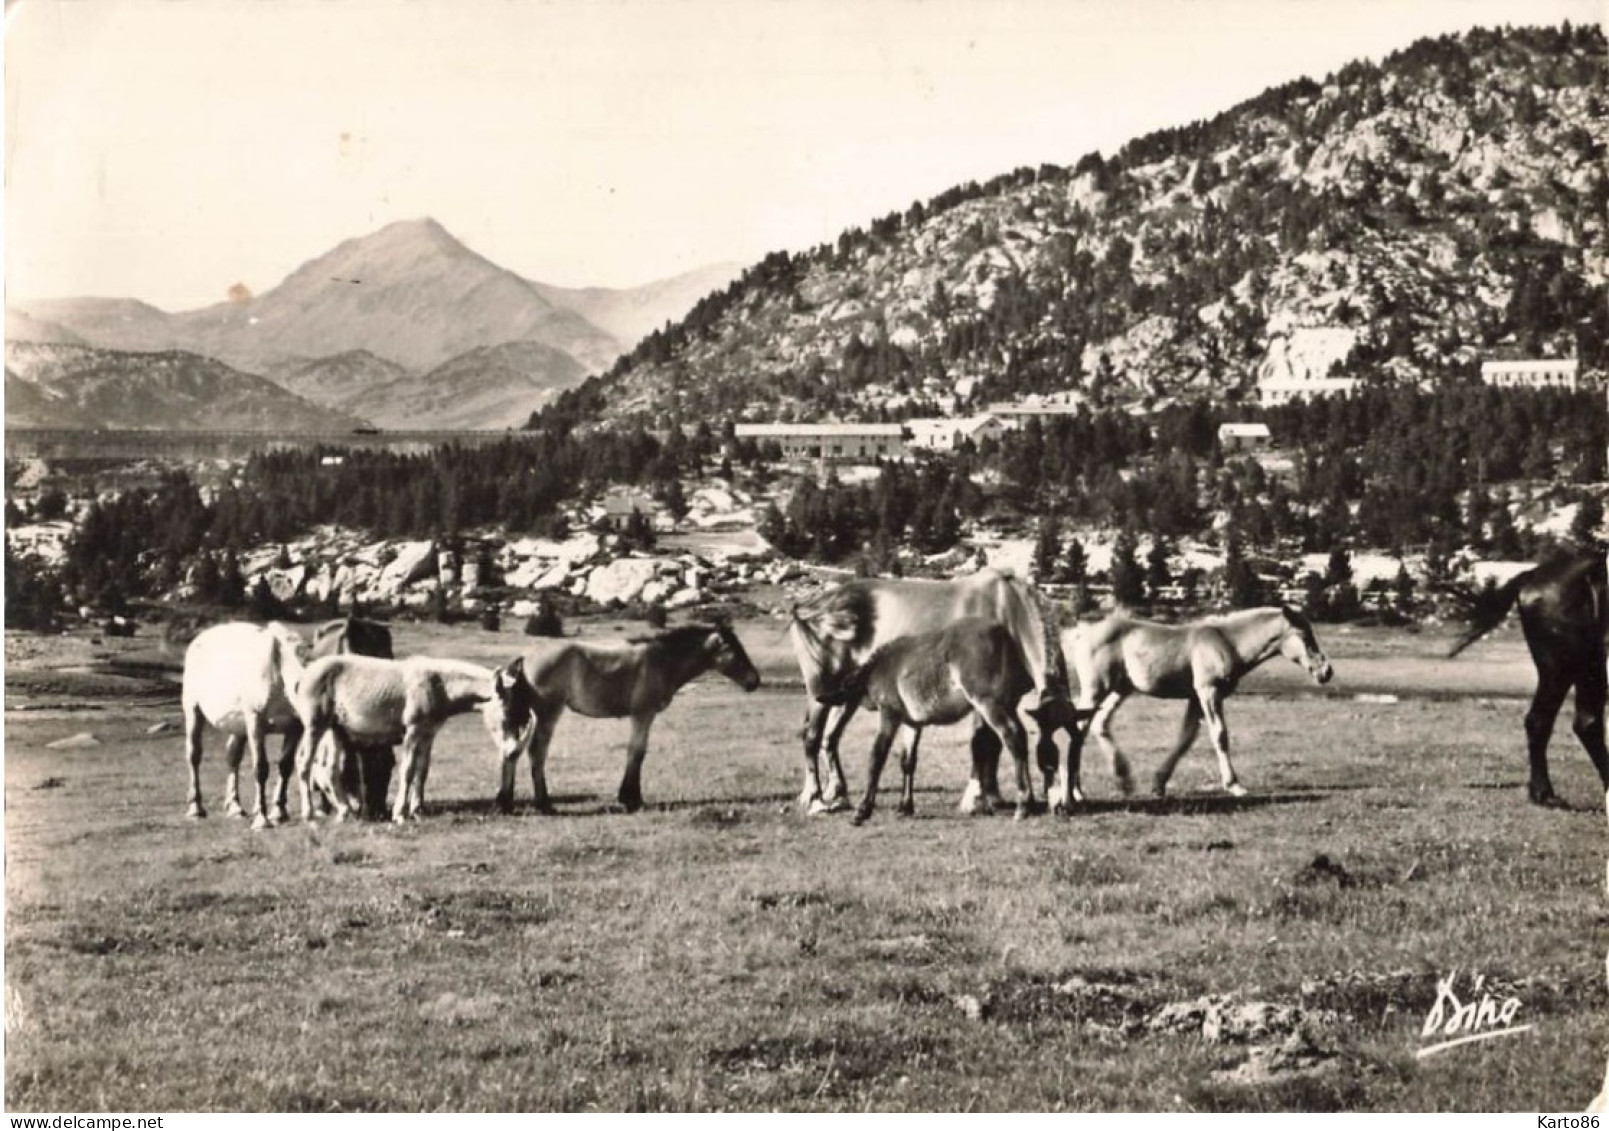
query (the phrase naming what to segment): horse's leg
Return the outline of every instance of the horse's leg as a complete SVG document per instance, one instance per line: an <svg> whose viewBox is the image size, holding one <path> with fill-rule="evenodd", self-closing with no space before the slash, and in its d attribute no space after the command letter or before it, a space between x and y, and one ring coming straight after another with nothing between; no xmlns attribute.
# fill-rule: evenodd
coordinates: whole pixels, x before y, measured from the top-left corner
<svg viewBox="0 0 1609 1131"><path fill-rule="evenodd" d="M270 770L267 746L267 733L266 722L262 715L253 713L246 717L246 733L247 747L251 758L256 789L254 815L252 819L252 829L268 828L272 824L269 801L268 782Z"/></svg>
<svg viewBox="0 0 1609 1131"><path fill-rule="evenodd" d="M852 702L839 707L828 730L825 744L827 755L827 778L822 791L820 810L812 808L812 812L835 812L848 808L848 789L839 751L841 738L858 708L859 704Z"/></svg>
<svg viewBox="0 0 1609 1131"><path fill-rule="evenodd" d="M801 732L805 765L804 781L798 801L799 812L811 813L825 810L822 801L818 768L820 752L828 713L833 709L811 700L807 708L805 722Z"/></svg>
<svg viewBox="0 0 1609 1131"><path fill-rule="evenodd" d="M914 778L918 761L918 748L923 728L916 727L911 729L909 740L902 754L901 764L903 781L902 786L902 795L898 811L903 816L913 816L915 811L914 800Z"/></svg>
<svg viewBox="0 0 1609 1131"><path fill-rule="evenodd" d="M415 784L418 766L421 760L419 750L421 736L415 728L409 727L404 734L398 766L398 786L392 810L392 822L404 823L410 815L410 804L415 798Z"/></svg>
<svg viewBox="0 0 1609 1131"><path fill-rule="evenodd" d="M202 736L206 724L198 707L190 706L185 711L185 741L189 780L187 799L187 816L194 818L205 818L206 812L201 797L199 769L202 757Z"/></svg>
<svg viewBox="0 0 1609 1131"><path fill-rule="evenodd" d="M227 769L223 797L224 810L227 816L244 817L245 813L239 798L239 775L243 757L247 747L246 734L227 734L225 741L225 760Z"/></svg>
<svg viewBox="0 0 1609 1131"><path fill-rule="evenodd" d="M545 778L545 765L554 731L564 709L562 704L545 714L540 711L536 715L528 748L529 765L533 788L534 810L539 813L550 813L554 811Z"/></svg>
<svg viewBox="0 0 1609 1131"><path fill-rule="evenodd" d="M1230 759L1230 738L1223 710L1223 694L1214 684L1197 688L1197 695L1207 724L1219 765L1221 784L1226 792L1235 797L1246 796L1247 790L1239 782Z"/></svg>
<svg viewBox="0 0 1609 1131"><path fill-rule="evenodd" d="M868 771L868 782L865 794L852 820L853 824L860 825L868 821L874 810L879 780L890 749L901 724L897 716L885 710L881 715L879 730L873 745Z"/></svg>
<svg viewBox="0 0 1609 1131"><path fill-rule="evenodd" d="M420 736L416 753L415 770L415 791L409 815L414 819L422 819L424 815L426 785L430 768L435 730L428 730Z"/></svg>
<svg viewBox="0 0 1609 1131"><path fill-rule="evenodd" d="M618 800L628 813L635 813L643 807L641 788L641 770L645 758L649 735L655 714L649 713L632 716L632 730L628 745L626 766L618 794Z"/></svg>
<svg viewBox="0 0 1609 1131"><path fill-rule="evenodd" d="M1604 787L1609 791L1609 755L1605 743L1605 706L1609 693L1609 688L1606 684L1605 664L1602 655L1590 660L1587 667L1576 679L1573 730L1589 755Z"/></svg>
<svg viewBox="0 0 1609 1131"><path fill-rule="evenodd" d="M1133 786L1131 773L1127 757L1116 743L1111 731L1111 719L1127 697L1125 693L1115 690L1108 693L1097 709L1090 726L1108 759L1121 793L1126 796L1132 793ZM1075 800L1083 800L1081 782L1075 778L1072 783Z"/></svg>
<svg viewBox="0 0 1609 1131"><path fill-rule="evenodd" d="M974 713L971 743L972 773L959 805L960 811L970 815L990 812L1005 804L999 793L998 778L999 757L1002 749L999 736Z"/></svg>
<svg viewBox="0 0 1609 1131"><path fill-rule="evenodd" d="M299 743L302 735L302 729L299 723L293 723L283 737L281 751L277 766L278 775L271 819L275 823L288 822L288 794L289 784L294 772Z"/></svg>
<svg viewBox="0 0 1609 1131"><path fill-rule="evenodd" d="M1154 794L1159 798L1165 797L1168 783L1178 763L1197 738L1203 718L1203 710L1199 700L1193 696L1187 702L1186 710L1174 745L1155 773L1153 781Z"/></svg>
<svg viewBox="0 0 1609 1131"><path fill-rule="evenodd" d="M1553 664L1538 664L1538 685L1524 720L1524 728L1527 736L1530 770L1528 789L1530 800L1538 805L1556 805L1558 800L1551 783L1547 756L1547 748L1557 715L1570 689L1571 680Z"/></svg>
<svg viewBox="0 0 1609 1131"><path fill-rule="evenodd" d="M999 737L1004 746L1009 747L1015 764L1017 795L1015 818L1020 820L1031 814L1036 808L1028 755L1026 734L1015 712L993 702L974 702L977 713Z"/></svg>

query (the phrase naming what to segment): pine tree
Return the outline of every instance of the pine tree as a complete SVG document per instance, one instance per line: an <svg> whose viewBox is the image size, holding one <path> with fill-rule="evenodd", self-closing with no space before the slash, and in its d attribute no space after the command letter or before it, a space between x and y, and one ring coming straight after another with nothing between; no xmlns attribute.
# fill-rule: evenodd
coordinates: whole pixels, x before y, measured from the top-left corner
<svg viewBox="0 0 1609 1131"><path fill-rule="evenodd" d="M1145 596L1144 576L1136 560L1137 544L1134 534L1126 528L1118 534L1113 546L1110 571L1113 599L1118 605L1132 607L1143 603Z"/></svg>

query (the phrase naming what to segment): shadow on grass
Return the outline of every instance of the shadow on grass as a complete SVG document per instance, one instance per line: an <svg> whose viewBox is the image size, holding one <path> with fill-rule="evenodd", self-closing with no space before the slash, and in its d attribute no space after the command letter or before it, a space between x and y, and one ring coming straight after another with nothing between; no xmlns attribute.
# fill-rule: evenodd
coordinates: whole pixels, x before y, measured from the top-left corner
<svg viewBox="0 0 1609 1131"><path fill-rule="evenodd" d="M1222 793L1151 798L1125 798L1086 800L1075 807L1073 817L1117 812L1150 815L1206 815L1256 810L1276 806L1304 805L1321 802L1330 791L1326 788L1258 794L1238 797Z"/></svg>

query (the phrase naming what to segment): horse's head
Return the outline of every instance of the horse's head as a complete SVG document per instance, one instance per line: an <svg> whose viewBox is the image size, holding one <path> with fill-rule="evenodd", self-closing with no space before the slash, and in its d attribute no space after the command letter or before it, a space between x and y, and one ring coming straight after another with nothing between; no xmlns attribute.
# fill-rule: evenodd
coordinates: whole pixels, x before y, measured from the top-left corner
<svg viewBox="0 0 1609 1131"><path fill-rule="evenodd" d="M1291 606L1282 606L1280 610L1287 626L1279 648L1280 653L1306 670L1315 683L1322 685L1330 681L1333 676L1333 667L1325 654L1320 648L1310 621L1303 613Z"/></svg>
<svg viewBox="0 0 1609 1131"><path fill-rule="evenodd" d="M524 670L523 657L518 657L510 663L494 671L492 679L492 696L481 708L484 721L497 746L500 757L505 761L516 756L529 733L534 715L535 695Z"/></svg>
<svg viewBox="0 0 1609 1131"><path fill-rule="evenodd" d="M722 620L711 626L710 633L705 645L713 668L740 686L747 692L751 692L760 686L761 678L729 622Z"/></svg>

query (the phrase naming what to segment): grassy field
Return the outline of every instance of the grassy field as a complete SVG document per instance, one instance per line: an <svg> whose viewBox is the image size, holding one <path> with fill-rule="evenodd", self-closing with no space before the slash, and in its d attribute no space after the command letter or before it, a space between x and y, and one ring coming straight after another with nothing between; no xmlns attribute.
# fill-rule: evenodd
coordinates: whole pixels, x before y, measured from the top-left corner
<svg viewBox="0 0 1609 1131"><path fill-rule="evenodd" d="M1606 840L1595 775L1565 726L1555 741L1554 779L1571 812L1527 805L1521 718L1532 675L1520 644L1506 632L1449 664L1443 637L1364 631L1323 633L1338 679L1319 692L1292 667L1258 675L1227 708L1248 799L1222 797L1206 738L1181 765L1168 803L1119 800L1097 753L1085 773L1093 801L1073 819L962 818L954 809L967 772L962 728L926 738L915 819L893 814L896 772L870 825L794 814L802 690L776 624L739 626L768 683L751 696L712 676L688 687L655 727L644 777L649 809L632 817L613 811L627 724L565 718L548 767L560 815L493 814L496 768L478 718L455 720L439 739L422 823L302 825L256 833L221 814L222 743L210 740L202 780L213 818L187 821L176 694L142 665L160 660L147 642L7 636L5 1104L14 1110L791 1109L1239 1109L1577 1110L1598 1090L1609 1033L1603 963L1609 923L1602 887ZM1437 979L1455 970L1518 1002L1527 1033L1415 1058ZM514 632L398 626L398 649L501 662L523 643ZM1180 707L1133 700L1115 726L1142 776L1172 738ZM872 728L863 718L850 730L845 758L857 791Z"/></svg>

